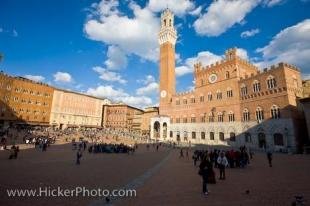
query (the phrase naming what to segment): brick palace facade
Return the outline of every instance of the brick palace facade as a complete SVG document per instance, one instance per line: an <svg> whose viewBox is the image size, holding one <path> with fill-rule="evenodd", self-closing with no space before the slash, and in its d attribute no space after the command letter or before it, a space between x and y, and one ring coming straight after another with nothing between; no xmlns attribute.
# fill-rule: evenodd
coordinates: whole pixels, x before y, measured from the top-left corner
<svg viewBox="0 0 310 206"><path fill-rule="evenodd" d="M174 14L167 8L161 15L161 29L159 34L160 54L160 93L159 116L151 119L151 138L158 141L169 141L198 144L239 146L244 145L253 148L272 148L278 150L296 150L301 130L297 129L300 118L296 105L298 98L303 96L301 75L299 69L292 65L284 63L280 63L269 68L261 70L249 62L239 57L236 48L228 49L223 60L210 65L203 65L198 61L194 66L194 74L195 86L194 90L182 93L176 93L175 84L175 47L177 36L174 26Z"/></svg>

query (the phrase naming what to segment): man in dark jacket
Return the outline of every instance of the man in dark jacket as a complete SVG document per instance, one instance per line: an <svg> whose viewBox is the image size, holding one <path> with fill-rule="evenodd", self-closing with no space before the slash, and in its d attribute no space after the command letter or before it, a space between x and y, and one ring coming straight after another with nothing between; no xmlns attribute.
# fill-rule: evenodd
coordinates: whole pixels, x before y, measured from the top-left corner
<svg viewBox="0 0 310 206"><path fill-rule="evenodd" d="M210 163L208 155L205 155L205 156L201 162L199 168L199 175L203 176L202 177L203 182L202 183L202 187L204 195L208 195L209 193L207 187L207 183L208 179L209 169L212 168L211 161Z"/></svg>

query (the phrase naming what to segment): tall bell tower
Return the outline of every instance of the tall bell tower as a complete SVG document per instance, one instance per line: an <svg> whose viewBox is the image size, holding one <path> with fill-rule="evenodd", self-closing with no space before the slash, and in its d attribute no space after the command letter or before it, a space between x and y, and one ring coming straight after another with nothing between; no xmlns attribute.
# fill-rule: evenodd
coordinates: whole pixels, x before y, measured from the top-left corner
<svg viewBox="0 0 310 206"><path fill-rule="evenodd" d="M165 109L171 102L172 95L176 94L175 93L175 47L177 36L176 31L174 27L174 14L167 8L162 12L161 17L161 28L159 33L160 55L160 99L159 103L160 111L161 115Z"/></svg>

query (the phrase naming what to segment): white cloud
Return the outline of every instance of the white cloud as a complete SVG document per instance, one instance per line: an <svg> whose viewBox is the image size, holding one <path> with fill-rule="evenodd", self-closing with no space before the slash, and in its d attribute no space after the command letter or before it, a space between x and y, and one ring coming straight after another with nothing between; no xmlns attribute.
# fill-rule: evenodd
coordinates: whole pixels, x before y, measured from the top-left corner
<svg viewBox="0 0 310 206"><path fill-rule="evenodd" d="M243 59L248 60L249 59L248 54L246 50L242 48L237 48L237 56L238 56Z"/></svg>
<svg viewBox="0 0 310 206"><path fill-rule="evenodd" d="M118 47L127 54L134 54L139 56L144 59L155 61L158 59L158 46L157 37L160 25L160 21L152 11L146 7L142 9L142 8L133 2L129 3L129 7L133 12L133 16L131 17L121 14L116 7L118 5L117 1L113 1L106 1L108 5L112 4L115 6L105 6L104 9L98 8L100 15L100 19L91 19L85 23L84 28L85 32L90 39L102 42L109 45L114 45Z"/></svg>
<svg viewBox="0 0 310 206"><path fill-rule="evenodd" d="M119 7L119 2L116 0L104 0L102 1L98 4L91 5L94 7L97 7L98 9L99 14L104 16L108 16L116 14L120 13L119 12L117 9L118 5Z"/></svg>
<svg viewBox="0 0 310 206"><path fill-rule="evenodd" d="M196 16L200 15L202 10L202 6L197 7L195 10L194 10L188 13L191 15Z"/></svg>
<svg viewBox="0 0 310 206"><path fill-rule="evenodd" d="M194 64L201 61L202 65L208 65L216 62L222 59L222 57L214 54L208 51L202 51L201 53L200 51L196 57L192 57L185 60L185 64L180 66L176 67L176 74L177 76L181 76L193 72Z"/></svg>
<svg viewBox="0 0 310 206"><path fill-rule="evenodd" d="M154 82L153 82L151 83L150 83L143 87L137 89L136 92L137 95L150 95L156 93L154 92L158 92L159 87L158 83Z"/></svg>
<svg viewBox="0 0 310 206"><path fill-rule="evenodd" d="M127 82L126 80L122 78L122 77L119 73L110 71L106 69L99 66L97 66L93 68L94 71L100 74L99 78L106 81L113 82L118 82L122 84L126 84Z"/></svg>
<svg viewBox="0 0 310 206"><path fill-rule="evenodd" d="M28 79L32 80L36 82L41 82L45 80L45 77L38 75L25 75L24 77Z"/></svg>
<svg viewBox="0 0 310 206"><path fill-rule="evenodd" d="M264 0L263 3L264 5L268 7L272 7L279 4L283 3L285 0Z"/></svg>
<svg viewBox="0 0 310 206"><path fill-rule="evenodd" d="M168 7L169 9L173 11L175 15L179 16L183 16L187 13L189 12L193 12L195 8L193 1L187 0L150 0L148 4L148 8L152 11L155 12L160 12ZM197 11L196 12L197 14Z"/></svg>
<svg viewBox="0 0 310 206"><path fill-rule="evenodd" d="M302 69L308 69L310 62L310 19L306 19L300 22L295 25L288 27L281 31L275 36L272 39L269 44L262 48L258 48L256 52L262 53L263 57L263 61L258 63L259 66L264 67L268 65L273 64L280 62L285 62L299 66Z"/></svg>
<svg viewBox="0 0 310 206"><path fill-rule="evenodd" d="M144 77L146 78L144 79L137 80L138 83L142 83L143 85L143 86L137 89L136 92L137 95L151 95L157 92L158 92L159 86L155 79L152 75L148 75Z"/></svg>
<svg viewBox="0 0 310 206"><path fill-rule="evenodd" d="M151 75L147 75L146 77L145 75L145 79L140 79L136 81L139 83L143 83L144 85L149 84L153 82L155 82L155 78Z"/></svg>
<svg viewBox="0 0 310 206"><path fill-rule="evenodd" d="M102 85L97 86L99 87L93 88L89 88L86 93L90 95L91 95L103 98L108 98L116 102L123 102L130 105L142 108L148 106L152 105L152 99L148 97L144 96L132 96L125 92L121 89L114 89L113 86L109 85L106 86Z"/></svg>
<svg viewBox="0 0 310 206"><path fill-rule="evenodd" d="M242 37L240 38L246 38L251 37L259 33L261 31L257 28L255 29L254 29L242 32L240 36Z"/></svg>
<svg viewBox="0 0 310 206"><path fill-rule="evenodd" d="M54 76L54 80L55 82L64 83L69 83L73 81L73 80L70 74L65 72L58 72L53 75Z"/></svg>
<svg viewBox="0 0 310 206"><path fill-rule="evenodd" d="M302 74L302 79L305 80L310 80L310 73L305 73L307 74Z"/></svg>
<svg viewBox="0 0 310 206"><path fill-rule="evenodd" d="M194 27L196 32L201 35L212 36L218 36L223 33L237 23L241 23L245 17L251 10L257 6L260 0L233 0L235 1L227 0L217 0L212 3L208 8L206 13L199 17L194 23Z"/></svg>
<svg viewBox="0 0 310 206"><path fill-rule="evenodd" d="M109 58L105 61L105 66L106 64L107 68L112 70L125 68L127 65L127 58L125 53L119 47L111 45L111 46L108 47L107 57Z"/></svg>

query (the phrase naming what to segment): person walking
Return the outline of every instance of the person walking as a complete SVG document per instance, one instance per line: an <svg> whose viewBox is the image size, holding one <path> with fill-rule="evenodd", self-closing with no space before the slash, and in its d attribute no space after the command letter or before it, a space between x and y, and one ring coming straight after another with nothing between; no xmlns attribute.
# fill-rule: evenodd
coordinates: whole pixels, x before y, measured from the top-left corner
<svg viewBox="0 0 310 206"><path fill-rule="evenodd" d="M178 157L183 158L184 157L183 153L183 149L181 148L180 152L180 156Z"/></svg>
<svg viewBox="0 0 310 206"><path fill-rule="evenodd" d="M272 152L269 148L267 151L267 157L269 165L269 167L272 167L272 155L273 157Z"/></svg>
<svg viewBox="0 0 310 206"><path fill-rule="evenodd" d="M207 185L208 181L208 175L210 174L209 170L212 169L212 166L210 161L208 155L205 155L205 156L201 162L199 166L199 170L198 174L201 175L202 179L202 190L203 194L207 196L209 193Z"/></svg>
<svg viewBox="0 0 310 206"><path fill-rule="evenodd" d="M224 154L224 152L222 152L218 158L217 161L220 173L220 178L218 179L223 180L225 180L226 176L225 173L225 169L228 165L228 161Z"/></svg>
<svg viewBox="0 0 310 206"><path fill-rule="evenodd" d="M77 160L76 158L76 164L79 165L80 165L80 159L82 156L82 154L81 149L78 149L76 156Z"/></svg>

